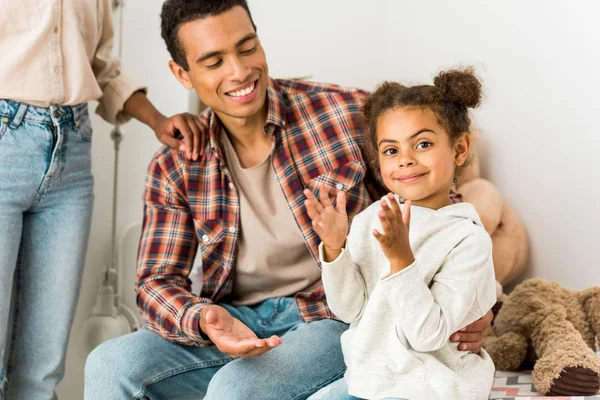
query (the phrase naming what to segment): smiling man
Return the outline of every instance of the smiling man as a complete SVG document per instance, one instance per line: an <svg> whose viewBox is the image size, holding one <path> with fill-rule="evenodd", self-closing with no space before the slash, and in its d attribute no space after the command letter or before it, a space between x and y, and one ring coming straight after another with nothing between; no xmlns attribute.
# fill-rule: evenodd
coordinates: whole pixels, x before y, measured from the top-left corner
<svg viewBox="0 0 600 400"><path fill-rule="evenodd" d="M146 321L146 328L103 344L90 355L86 364L86 399L285 399L303 399L344 375L345 367L339 337L348 328L330 312L323 291L318 259L318 240L304 206L303 189L347 192L347 215L351 218L385 193L374 169L367 163L363 143L363 120L360 109L369 93L365 91L315 83L270 79L266 58L245 0L166 0L162 10L162 34L172 58L170 69L184 87L195 90L208 109L200 116L206 144L198 161L165 147L156 154L149 167L146 184L144 226L139 250L137 296L139 308ZM458 333L466 350L479 351L491 317L470 325L467 332ZM196 253L202 258L203 286L200 294L191 294L189 276Z"/></svg>

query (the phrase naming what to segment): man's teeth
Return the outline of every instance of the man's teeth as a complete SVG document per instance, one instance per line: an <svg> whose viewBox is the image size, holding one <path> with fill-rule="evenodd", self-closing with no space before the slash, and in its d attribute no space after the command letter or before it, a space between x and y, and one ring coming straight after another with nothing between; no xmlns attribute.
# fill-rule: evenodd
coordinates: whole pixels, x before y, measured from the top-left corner
<svg viewBox="0 0 600 400"><path fill-rule="evenodd" d="M245 96L252 92L254 90L255 86L254 82L253 84L242 90L233 92L230 92L229 95L235 97L240 97Z"/></svg>

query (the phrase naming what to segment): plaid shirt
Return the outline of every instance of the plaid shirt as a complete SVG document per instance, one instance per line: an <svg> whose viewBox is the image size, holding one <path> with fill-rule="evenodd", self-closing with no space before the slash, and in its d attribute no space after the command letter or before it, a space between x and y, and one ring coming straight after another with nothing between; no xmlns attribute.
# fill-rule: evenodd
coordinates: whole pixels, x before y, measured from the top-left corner
<svg viewBox="0 0 600 400"><path fill-rule="evenodd" d="M174 342L189 345L206 345L210 343L201 336L199 325L201 309L207 304L230 301L239 237L240 210L238 194L224 159L220 142L221 124L209 108L201 116L202 125L210 138L199 161L186 160L183 154L163 147L155 156L148 167L144 197L144 223L138 258L137 287L137 302L149 329ZM364 134L365 128L360 109L369 94L365 91L322 84L284 80L270 80L268 87L268 117L263 131L272 141L271 158L272 166L298 227L315 262L319 264L318 250L319 238L313 230L304 205L304 189L309 187L318 197L318 187L325 184L332 196L339 190L347 191L347 213L350 219L385 193L377 171L365 162ZM334 317L327 305L323 286L312 292L300 292L295 296L302 319L307 322ZM191 293L189 275L197 251L202 252L203 286L199 297Z"/></svg>

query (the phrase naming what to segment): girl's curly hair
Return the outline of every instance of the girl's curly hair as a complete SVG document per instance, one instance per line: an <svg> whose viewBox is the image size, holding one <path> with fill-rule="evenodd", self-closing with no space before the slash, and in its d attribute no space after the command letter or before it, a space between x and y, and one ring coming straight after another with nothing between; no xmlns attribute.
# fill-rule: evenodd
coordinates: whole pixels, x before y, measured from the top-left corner
<svg viewBox="0 0 600 400"><path fill-rule="evenodd" d="M423 85L407 87L399 83L387 81L379 85L369 97L363 107L363 111L366 121L368 146L375 163L377 163L377 141L376 130L378 119L387 111L398 108L411 107L433 110L441 126L448 132L452 144L464 133L469 133L471 122L467 108L474 108L479 105L482 97L482 86L472 67L462 69L456 69L440 72L434 79L434 85ZM465 167L467 162L461 168Z"/></svg>

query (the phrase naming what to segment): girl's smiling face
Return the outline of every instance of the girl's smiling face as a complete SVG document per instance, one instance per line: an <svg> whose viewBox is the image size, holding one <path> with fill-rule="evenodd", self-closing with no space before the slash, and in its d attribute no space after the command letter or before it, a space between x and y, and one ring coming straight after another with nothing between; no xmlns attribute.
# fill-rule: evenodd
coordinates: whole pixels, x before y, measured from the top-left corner
<svg viewBox="0 0 600 400"><path fill-rule="evenodd" d="M467 157L470 145L470 136L465 133L453 143L444 127L441 126L434 112L430 108L402 107L389 110L382 114L377 121L377 152L383 180L388 189L407 200L411 200L413 205L436 209L451 204L449 193L454 179L456 166L462 165Z"/></svg>

